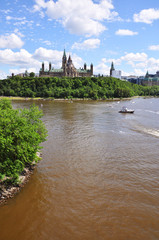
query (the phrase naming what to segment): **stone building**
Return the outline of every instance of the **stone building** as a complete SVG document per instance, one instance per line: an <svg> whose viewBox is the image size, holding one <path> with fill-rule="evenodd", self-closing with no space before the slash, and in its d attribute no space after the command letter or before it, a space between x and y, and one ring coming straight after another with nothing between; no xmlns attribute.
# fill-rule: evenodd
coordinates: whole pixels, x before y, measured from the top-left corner
<svg viewBox="0 0 159 240"><path fill-rule="evenodd" d="M142 80L141 84L147 86L151 86L158 85L159 87L159 71L156 72L156 74L149 74L148 71L147 72L144 79Z"/></svg>
<svg viewBox="0 0 159 240"><path fill-rule="evenodd" d="M91 77L93 74L93 64L90 65L90 69L87 69L87 67L86 63L85 63L83 68L77 69L75 67L72 61L71 56L67 59L66 52L65 54L65 49L63 54L62 61L62 67L60 69L56 69L52 67L51 62L49 64L49 70L45 69L44 64L45 63L42 63L42 67L39 72L39 77L74 77Z"/></svg>

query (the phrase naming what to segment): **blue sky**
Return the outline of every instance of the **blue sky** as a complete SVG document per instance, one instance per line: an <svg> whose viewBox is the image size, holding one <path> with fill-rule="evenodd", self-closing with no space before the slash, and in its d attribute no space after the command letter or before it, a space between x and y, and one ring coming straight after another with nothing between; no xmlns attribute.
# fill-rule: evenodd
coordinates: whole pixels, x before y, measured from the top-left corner
<svg viewBox="0 0 159 240"><path fill-rule="evenodd" d="M123 76L134 75L138 76L145 75L147 69L150 73L154 73L159 70L159 0L134 0L132 1L124 0L45 0L0 0L0 80L13 73L20 73L26 70L38 73L43 60L47 69L48 62L52 61L52 66L56 68L60 68L64 47L67 55L71 54L75 68L83 67L84 62L89 66L92 62L94 67L94 74L101 74L108 75L112 60L116 70L121 70Z"/></svg>

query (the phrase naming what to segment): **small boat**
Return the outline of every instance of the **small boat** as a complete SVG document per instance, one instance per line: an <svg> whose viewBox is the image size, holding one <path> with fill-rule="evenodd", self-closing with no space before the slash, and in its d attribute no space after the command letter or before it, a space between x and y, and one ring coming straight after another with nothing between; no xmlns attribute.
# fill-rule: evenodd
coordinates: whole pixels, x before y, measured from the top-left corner
<svg viewBox="0 0 159 240"><path fill-rule="evenodd" d="M128 108L124 106L125 107L121 107L123 108L118 112L121 113L134 113L134 110L132 109L128 109Z"/></svg>

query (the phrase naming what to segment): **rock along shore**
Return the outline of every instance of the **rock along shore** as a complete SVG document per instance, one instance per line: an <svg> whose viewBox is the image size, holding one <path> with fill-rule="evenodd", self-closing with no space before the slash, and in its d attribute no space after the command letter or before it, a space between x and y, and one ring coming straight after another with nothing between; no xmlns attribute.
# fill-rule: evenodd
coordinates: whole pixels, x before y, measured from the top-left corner
<svg viewBox="0 0 159 240"><path fill-rule="evenodd" d="M36 166L36 164L34 163L28 167L24 168L23 173L19 176L20 184L12 185L5 185L3 181L0 181L0 205L3 205L7 203L8 199L13 198L25 185L29 180ZM41 157L41 154L39 153L36 154L40 157Z"/></svg>

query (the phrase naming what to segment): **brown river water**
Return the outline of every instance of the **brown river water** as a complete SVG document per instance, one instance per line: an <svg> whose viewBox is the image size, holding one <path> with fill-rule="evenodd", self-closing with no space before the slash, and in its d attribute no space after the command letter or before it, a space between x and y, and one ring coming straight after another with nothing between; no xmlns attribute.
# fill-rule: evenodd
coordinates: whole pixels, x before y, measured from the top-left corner
<svg viewBox="0 0 159 240"><path fill-rule="evenodd" d="M10 199L7 204L0 207L0 240L159 240L159 98L151 98L147 99L139 98L136 99L117 102L95 101L78 101L74 102L64 101L36 101L36 104L43 110L44 114L43 120L48 130L48 136L47 141L42 144L42 160L38 164L30 180L21 191L14 199ZM27 107L34 102L30 101L21 101L15 100L13 103L14 108L21 107ZM122 114L118 112L123 105L135 109L134 114Z"/></svg>

